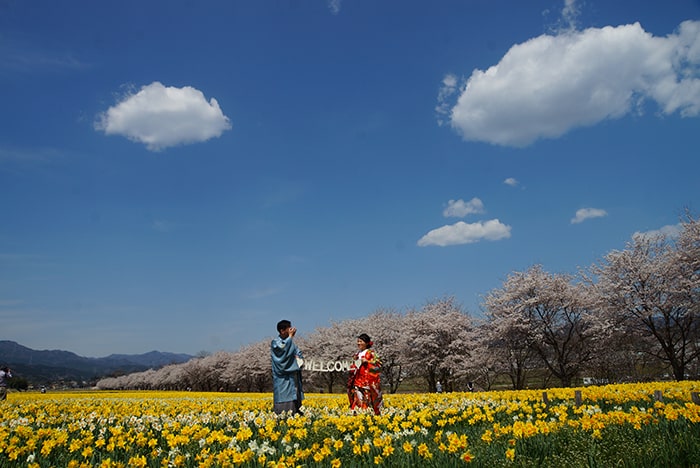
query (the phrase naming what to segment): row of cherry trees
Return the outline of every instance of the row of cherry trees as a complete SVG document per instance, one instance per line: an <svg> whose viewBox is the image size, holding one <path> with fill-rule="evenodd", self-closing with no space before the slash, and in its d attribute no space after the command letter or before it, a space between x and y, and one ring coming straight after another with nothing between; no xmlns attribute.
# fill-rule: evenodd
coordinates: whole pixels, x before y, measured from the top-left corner
<svg viewBox="0 0 700 468"><path fill-rule="evenodd" d="M435 389L436 381L453 382L467 366L469 355L469 342L474 332L473 319L451 298L444 298L427 304L419 310L412 310L404 314L389 310L379 310L367 317L336 322L305 335L298 333L295 340L307 360L321 363L350 361L356 351L357 334L369 333L382 361L382 381L385 391L396 392L407 377L422 377L431 389ZM243 347L237 352L220 352L192 359L186 363L169 365L160 369L101 379L96 386L103 389L157 389L166 390L187 389L207 391L270 391L272 386L269 344L269 339ZM306 390L330 392L344 390L348 374L342 371L322 372L307 370L302 373Z"/></svg>
<svg viewBox="0 0 700 468"><path fill-rule="evenodd" d="M570 386L583 376L594 377L600 381L640 380L662 377L665 372L678 380L697 376L700 359L700 222L688 215L677 238L667 238L663 235L634 237L624 250L610 252L601 261L576 275L551 273L536 265L525 271L512 273L503 284L485 295L483 317L475 319L451 297L431 301L419 308L400 313L394 310L379 310L367 317L336 322L307 334L299 333L296 340L308 360L319 362L349 361L356 350L356 335L368 332L383 362L382 383L386 392L396 392L406 382L423 382L424 388L434 392L439 380L444 390L465 390L468 382L475 382L478 388L488 389L505 380L516 390L530 385L547 386L554 377L562 386ZM154 370L101 380L97 386L106 389L187 389L210 391L271 391L271 374L268 339L244 347L236 352L220 352ZM313 391L344 391L346 378L345 372L317 372L307 369L303 374L306 389Z"/></svg>

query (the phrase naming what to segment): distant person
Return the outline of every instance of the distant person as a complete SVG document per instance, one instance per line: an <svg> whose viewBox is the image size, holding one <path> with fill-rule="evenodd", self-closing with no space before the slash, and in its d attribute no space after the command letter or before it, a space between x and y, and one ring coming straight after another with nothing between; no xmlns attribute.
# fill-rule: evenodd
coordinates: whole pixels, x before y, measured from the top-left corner
<svg viewBox="0 0 700 468"><path fill-rule="evenodd" d="M7 386L8 384L7 379L12 378L11 370L7 366L3 366L5 367L0 368L0 400L6 400L7 396Z"/></svg>
<svg viewBox="0 0 700 468"><path fill-rule="evenodd" d="M473 392L475 391L473 382L469 381L467 385L468 389L469 392Z"/></svg>
<svg viewBox="0 0 700 468"><path fill-rule="evenodd" d="M383 402L380 382L381 362L378 356L371 348L373 343L368 335L364 333L358 336L357 341L358 352L354 356L349 372L348 387L348 394L351 410L371 408L375 415L380 415Z"/></svg>
<svg viewBox="0 0 700 468"><path fill-rule="evenodd" d="M438 393L442 393L442 385L440 381L437 381L436 384L436 392Z"/></svg>
<svg viewBox="0 0 700 468"><path fill-rule="evenodd" d="M287 320L282 320L276 325L279 336L271 341L271 354L273 385L273 411L278 415L287 412L294 414L300 413L301 404L304 397L302 388L301 369L303 365L303 357L302 353L293 341L297 329L291 326L291 322Z"/></svg>

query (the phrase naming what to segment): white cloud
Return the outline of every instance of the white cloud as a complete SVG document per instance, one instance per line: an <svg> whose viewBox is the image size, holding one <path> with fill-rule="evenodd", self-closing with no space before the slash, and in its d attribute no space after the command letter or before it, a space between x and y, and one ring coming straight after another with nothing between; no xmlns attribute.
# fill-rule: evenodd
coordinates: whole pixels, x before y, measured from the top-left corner
<svg viewBox="0 0 700 468"><path fill-rule="evenodd" d="M673 225L666 225L661 228L656 230L652 230L644 232L635 232L632 237L655 238L661 236L668 238L676 238L679 236L682 229L682 224L679 224Z"/></svg>
<svg viewBox="0 0 700 468"><path fill-rule="evenodd" d="M65 156L65 152L52 148L24 149L8 148L0 147L0 162L21 163L27 162L36 163L42 163L52 161Z"/></svg>
<svg viewBox="0 0 700 468"><path fill-rule="evenodd" d="M467 202L461 199L457 200L449 200L448 205L443 212L443 217L464 217L470 214L475 214L484 213L484 207L483 203L480 199L476 197Z"/></svg>
<svg viewBox="0 0 700 468"><path fill-rule="evenodd" d="M664 114L679 112L683 117L697 116L700 112L700 21L684 21L675 34L658 38L644 30L639 23L566 32L555 35L543 35L513 46L497 64L485 70L474 70L459 94L454 106L447 105L447 100L459 85L449 80L444 82L438 98L438 113L448 117L451 125L466 140L481 141L500 145L522 147L542 138L556 138L576 127L590 126L606 119L619 118L636 109L646 100L654 100ZM577 12L574 2L567 2L563 13L565 21L574 21Z"/></svg>
<svg viewBox="0 0 700 468"><path fill-rule="evenodd" d="M596 218L601 217L607 216L607 212L603 209L589 208L584 208L577 210L575 217L571 219L571 223L574 224L580 223L588 219Z"/></svg>
<svg viewBox="0 0 700 468"><path fill-rule="evenodd" d="M441 87L438 94L438 104L435 109L438 117L438 122L441 126L450 123L451 105L450 99L458 90L458 79L455 75L449 74L443 78Z"/></svg>
<svg viewBox="0 0 700 468"><path fill-rule="evenodd" d="M48 51L37 51L26 48L18 50L10 50L0 47L0 72L6 71L24 73L32 73L37 71L44 72L59 72L88 69L90 65L81 61L70 54Z"/></svg>
<svg viewBox="0 0 700 468"><path fill-rule="evenodd" d="M223 113L214 97L208 102L201 91L189 86L178 88L165 86L158 81L142 87L136 94L130 94L114 106L98 116L95 126L96 130L104 131L108 135L122 135L133 141L144 143L150 151L156 151L172 146L205 141L219 136L231 127L229 120Z"/></svg>
<svg viewBox="0 0 700 468"><path fill-rule="evenodd" d="M577 24L578 18L580 14L580 9L577 4L576 0L564 0L564 7L562 11L562 19L566 25L564 30L573 31L577 29Z"/></svg>
<svg viewBox="0 0 700 468"><path fill-rule="evenodd" d="M493 241L511 237L510 236L511 227L502 223L498 219L495 219L484 222L480 222L468 224L461 221L452 225L448 225L432 230L425 235L418 241L417 245L422 247L434 245L443 247L446 246L473 243L483 240L489 240Z"/></svg>
<svg viewBox="0 0 700 468"><path fill-rule="evenodd" d="M505 184L510 186L515 187L519 185L519 183L515 178L509 177L511 178L507 178L502 182Z"/></svg>
<svg viewBox="0 0 700 468"><path fill-rule="evenodd" d="M341 0L328 0L328 6L332 14L336 15L340 13L341 7Z"/></svg>

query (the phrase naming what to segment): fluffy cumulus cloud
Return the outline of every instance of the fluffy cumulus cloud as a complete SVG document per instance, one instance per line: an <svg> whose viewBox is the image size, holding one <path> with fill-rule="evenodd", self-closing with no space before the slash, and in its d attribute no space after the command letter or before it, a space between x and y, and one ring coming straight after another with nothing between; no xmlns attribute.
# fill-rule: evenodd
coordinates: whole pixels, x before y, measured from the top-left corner
<svg viewBox="0 0 700 468"><path fill-rule="evenodd" d="M483 240L498 240L510 237L511 227L502 223L497 218L483 222L467 223L461 221L451 225L447 225L431 230L417 241L417 245L422 247L429 246L447 246L474 243ZM475 197L466 202L461 199L448 201L447 206L443 211L443 217L464 217L471 214L480 214L485 212L484 204L479 198Z"/></svg>
<svg viewBox="0 0 700 468"><path fill-rule="evenodd" d="M555 35L543 35L513 46L498 63L485 70L474 70L466 82L457 84L453 75L446 76L438 96L437 112L439 123L447 122L466 140L486 142L499 145L520 147L528 145L541 138L556 138L574 128L593 125L603 120L621 117L633 111L641 111L643 102L654 101L664 115L678 112L683 117L697 116L700 111L700 21L684 21L676 32L665 37L657 37L645 31L639 23L581 30L568 29Z"/></svg>
<svg viewBox="0 0 700 468"><path fill-rule="evenodd" d="M480 199L476 197L467 202L461 199L457 200L449 200L447 207L443 210L443 217L464 217L470 214L477 214L485 212L483 203Z"/></svg>
<svg viewBox="0 0 700 468"><path fill-rule="evenodd" d="M519 182L514 178L511 177L507 178L506 178L503 183L510 186L514 187L518 186Z"/></svg>
<svg viewBox="0 0 700 468"><path fill-rule="evenodd" d="M223 113L217 101L213 98L207 101L203 93L195 88L187 86L181 88L165 86L158 81L142 87L136 94L128 94L118 103L99 115L95 125L96 129L108 135L121 135L133 141L145 144L150 151L158 151L168 147L191 143L202 142L221 135L225 131L231 128L230 121Z"/></svg>
<svg viewBox="0 0 700 468"><path fill-rule="evenodd" d="M607 212L603 209L591 208L583 208L576 211L575 217L571 219L571 224L577 224L589 219L607 216Z"/></svg>
<svg viewBox="0 0 700 468"><path fill-rule="evenodd" d="M418 242L418 246L439 246L443 247L447 246L474 243L483 240L489 240L493 241L511 237L510 236L511 227L502 223L497 219L493 219L485 222L467 223L461 221L452 225L448 225L432 230L422 237Z"/></svg>

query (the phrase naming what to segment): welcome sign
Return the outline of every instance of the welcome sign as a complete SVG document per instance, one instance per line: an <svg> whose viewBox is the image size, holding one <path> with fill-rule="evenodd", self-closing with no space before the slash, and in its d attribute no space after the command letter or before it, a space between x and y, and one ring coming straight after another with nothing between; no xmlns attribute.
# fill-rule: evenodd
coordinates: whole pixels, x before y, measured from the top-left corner
<svg viewBox="0 0 700 468"><path fill-rule="evenodd" d="M324 361L312 359L306 359L303 364L303 369L308 371L317 372L345 372L349 371L351 365L350 361L336 361L334 360Z"/></svg>

